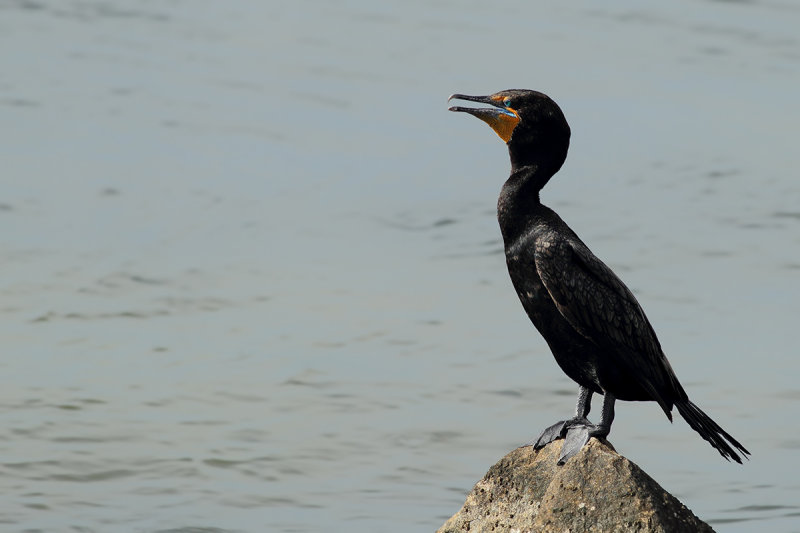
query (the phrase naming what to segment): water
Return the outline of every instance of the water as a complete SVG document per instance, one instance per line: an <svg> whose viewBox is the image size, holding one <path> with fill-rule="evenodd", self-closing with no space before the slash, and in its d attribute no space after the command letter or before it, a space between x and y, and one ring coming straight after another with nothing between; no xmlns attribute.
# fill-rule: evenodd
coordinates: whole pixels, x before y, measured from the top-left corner
<svg viewBox="0 0 800 533"><path fill-rule="evenodd" d="M671 426L653 404L620 404L611 442L719 531L800 532L800 486L796 477L800 432L792 421L800 405L795 329L800 312L800 187L797 170L800 5L790 2L677 2L657 6L626 2L523 6L446 2L155 2L24 0L0 2L0 157L0 258L4 354L0 367L0 519L2 531L248 532L263 531L432 531L459 508L467 491L498 458L571 410L575 392L520 309L505 272L493 203L509 166L504 148L484 123L446 111L446 95L525 87L543 90L559 101L573 129L569 161L542 195L637 293L690 396L754 453L745 466L727 464L680 420Z"/></svg>

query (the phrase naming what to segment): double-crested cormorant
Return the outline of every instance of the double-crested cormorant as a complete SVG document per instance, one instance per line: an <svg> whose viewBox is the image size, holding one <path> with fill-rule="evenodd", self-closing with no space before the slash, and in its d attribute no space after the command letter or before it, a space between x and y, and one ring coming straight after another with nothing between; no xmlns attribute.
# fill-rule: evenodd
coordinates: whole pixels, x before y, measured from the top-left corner
<svg viewBox="0 0 800 533"><path fill-rule="evenodd" d="M489 124L508 146L511 163L511 174L502 187L497 208L508 269L513 285L527 314L549 346L559 366L580 387L575 417L546 428L532 444L537 449L559 438L566 439L558 462L563 463L580 450L590 437L606 437L610 432L616 400L657 402L671 422L673 405L689 425L726 458L741 463L739 452L745 456L750 454L743 446L690 401L663 352L655 332L635 297L609 267L599 260L555 212L540 203L539 192L566 160L571 130L561 110L546 94L528 90L506 90L487 96L453 95L449 98L491 105L481 108L454 106L449 110L469 113ZM588 420L593 392L604 395L601 420L596 426Z"/></svg>

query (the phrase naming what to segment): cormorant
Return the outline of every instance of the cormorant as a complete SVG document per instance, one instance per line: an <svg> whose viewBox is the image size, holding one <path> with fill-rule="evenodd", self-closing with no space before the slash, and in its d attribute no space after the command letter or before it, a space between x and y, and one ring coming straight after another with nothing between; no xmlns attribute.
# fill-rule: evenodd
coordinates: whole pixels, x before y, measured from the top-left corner
<svg viewBox="0 0 800 533"><path fill-rule="evenodd" d="M746 457L750 452L690 401L663 352L654 330L633 294L607 265L598 259L558 215L540 202L539 192L565 161L570 140L570 128L559 106L545 94L529 90L506 90L487 96L452 95L449 99L465 100L490 105L482 108L454 106L448 110L468 113L488 123L508 146L511 163L511 174L502 187L497 206L507 265L511 280L525 311L550 348L559 366L580 387L575 417L547 427L532 444L536 450L559 438L566 439L558 463L563 463L578 452L591 437L606 437L610 432L616 400L657 402L671 422L673 405L685 420L726 459L741 463L739 452ZM604 395L600 424L593 424L587 419L593 393Z"/></svg>

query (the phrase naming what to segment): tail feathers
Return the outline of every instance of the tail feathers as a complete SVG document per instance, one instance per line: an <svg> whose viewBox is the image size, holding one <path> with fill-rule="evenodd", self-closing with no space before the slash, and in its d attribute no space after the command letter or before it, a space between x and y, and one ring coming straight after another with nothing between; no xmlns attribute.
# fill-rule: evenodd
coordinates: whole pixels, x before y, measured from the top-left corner
<svg viewBox="0 0 800 533"><path fill-rule="evenodd" d="M689 400L684 400L675 404L679 412L689 425L693 429L698 433L716 449L725 458L729 460L733 460L741 464L742 462L740 455L735 452L734 448L745 457L751 454L739 442L726 432L698 407Z"/></svg>

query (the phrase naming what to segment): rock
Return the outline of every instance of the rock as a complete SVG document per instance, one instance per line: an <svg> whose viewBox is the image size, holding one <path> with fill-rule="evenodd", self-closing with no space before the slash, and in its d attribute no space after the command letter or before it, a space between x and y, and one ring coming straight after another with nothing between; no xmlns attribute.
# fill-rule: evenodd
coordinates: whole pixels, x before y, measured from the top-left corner
<svg viewBox="0 0 800 533"><path fill-rule="evenodd" d="M555 441L537 452L530 447L516 449L495 464L469 494L463 507L440 528L436 533L487 532L556 532L560 533L605 532L713 533L712 527L700 520L685 506L636 465L616 452L608 442L592 438L579 453L562 466L556 464L563 440Z"/></svg>

